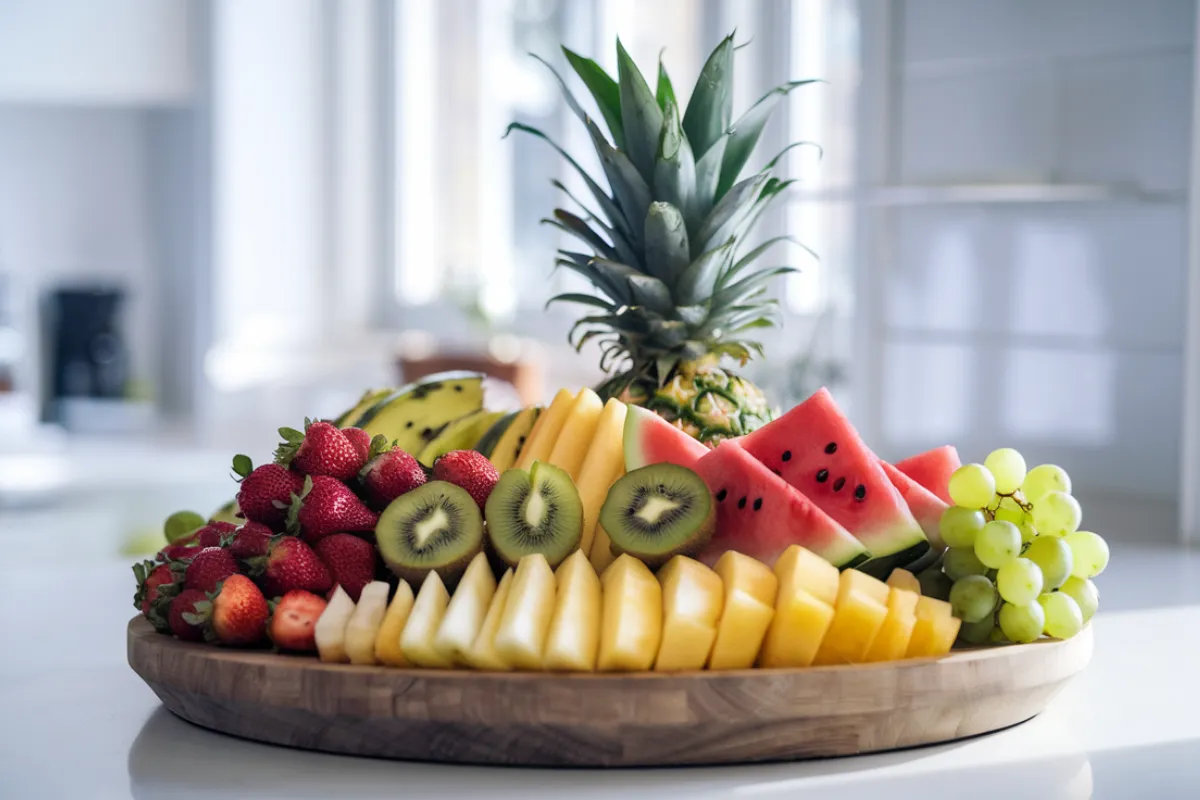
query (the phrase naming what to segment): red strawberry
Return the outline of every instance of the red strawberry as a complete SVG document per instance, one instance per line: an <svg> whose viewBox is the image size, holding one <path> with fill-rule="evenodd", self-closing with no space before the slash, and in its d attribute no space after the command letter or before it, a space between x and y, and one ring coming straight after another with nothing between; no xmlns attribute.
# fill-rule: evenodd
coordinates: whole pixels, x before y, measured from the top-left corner
<svg viewBox="0 0 1200 800"><path fill-rule="evenodd" d="M218 583L239 571L235 558L229 551L219 547L206 547L194 556L186 567L184 588L209 592L214 591Z"/></svg>
<svg viewBox="0 0 1200 800"><path fill-rule="evenodd" d="M364 465L370 456L371 440L371 436L365 431L359 428L348 428L342 429L343 433L356 449L360 455Z"/></svg>
<svg viewBox="0 0 1200 800"><path fill-rule="evenodd" d="M197 545L181 543L164 546L157 556L158 560L163 561L169 564L175 562L185 562L184 565L204 548Z"/></svg>
<svg viewBox="0 0 1200 800"><path fill-rule="evenodd" d="M287 511L293 495L301 491L304 477L277 464L268 464L253 468L251 459L241 454L233 459L233 471L241 477L241 485L236 499L243 515L248 520L262 523L274 530L282 530L286 520Z"/></svg>
<svg viewBox="0 0 1200 800"><path fill-rule="evenodd" d="M370 542L348 533L334 533L320 540L315 546L316 553L328 568L334 585L340 584L350 597L357 603L363 587L374 580L377 567L376 547Z"/></svg>
<svg viewBox="0 0 1200 800"><path fill-rule="evenodd" d="M167 601L177 593L181 587L174 572L169 564L145 561L134 565L133 570L138 583L134 599L134 604L159 632L169 633L169 626L165 617L161 612L162 605L159 600Z"/></svg>
<svg viewBox="0 0 1200 800"><path fill-rule="evenodd" d="M302 652L316 652L316 647L314 633L316 624L327 605L326 600L319 596L303 590L291 590L274 603L267 634L278 649Z"/></svg>
<svg viewBox="0 0 1200 800"><path fill-rule="evenodd" d="M295 537L280 535L271 540L267 556L253 559L249 563L253 574L260 577L259 582L268 597L276 597L297 589L323 593L332 588L333 582L327 567L312 549L303 541Z"/></svg>
<svg viewBox="0 0 1200 800"><path fill-rule="evenodd" d="M288 514L288 531L297 533L310 543L314 543L334 532L373 532L378 516L365 506L351 490L338 480L327 476L307 476L302 492L294 498Z"/></svg>
<svg viewBox="0 0 1200 800"><path fill-rule="evenodd" d="M194 589L185 589L171 600L168 614L169 628L178 638L189 641L201 641L204 637L203 622L211 611L211 602L205 592Z"/></svg>
<svg viewBox="0 0 1200 800"><path fill-rule="evenodd" d="M439 457L434 464L432 474L434 479L449 482L466 490L482 510L488 498L499 479L499 473L489 459L481 453L471 450L456 450Z"/></svg>
<svg viewBox="0 0 1200 800"><path fill-rule="evenodd" d="M360 474L365 496L371 507L379 511L384 509L396 498L424 484L427 479L424 469L414 456L397 447L381 453L372 458Z"/></svg>
<svg viewBox="0 0 1200 800"><path fill-rule="evenodd" d="M212 610L205 638L212 638L221 644L236 646L253 645L262 641L269 614L268 603L259 588L245 575L232 575L221 584L212 596Z"/></svg>
<svg viewBox="0 0 1200 800"><path fill-rule="evenodd" d="M304 475L331 477L343 482L351 481L365 464L367 453L347 437L346 433L328 422L306 420L304 433L288 428L280 428L279 433L285 440L276 450L275 463L287 466Z"/></svg>
<svg viewBox="0 0 1200 800"><path fill-rule="evenodd" d="M224 521L211 521L194 533L189 543L204 547L220 547L224 538L228 536L237 530L237 525Z"/></svg>
<svg viewBox="0 0 1200 800"><path fill-rule="evenodd" d="M237 560L246 560L258 556L263 556L267 554L270 540L274 534L269 527L257 522L248 522L236 529L227 549Z"/></svg>

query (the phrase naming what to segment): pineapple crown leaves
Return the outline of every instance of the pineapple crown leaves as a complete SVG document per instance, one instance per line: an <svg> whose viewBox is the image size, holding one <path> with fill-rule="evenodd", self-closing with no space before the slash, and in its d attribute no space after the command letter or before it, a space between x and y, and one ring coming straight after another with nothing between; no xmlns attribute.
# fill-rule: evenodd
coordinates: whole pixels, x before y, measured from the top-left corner
<svg viewBox="0 0 1200 800"><path fill-rule="evenodd" d="M588 90L607 129L607 135L581 105L561 74L546 60L534 55L554 76L570 109L586 128L605 177L607 192L554 140L535 127L514 121L508 128L541 138L558 151L582 180L592 200L587 204L557 181L553 182L580 211L558 208L543 222L584 243L588 252L560 250L555 265L581 275L594 286L598 294L563 293L547 301L578 303L599 311L578 321L568 337L576 348L599 338L604 371L622 368L663 383L680 362L713 353L745 361L762 348L744 337L751 331L779 323L777 305L766 295L769 281L792 270L788 267L749 270L773 245L796 240L780 236L747 248L747 239L770 205L792 182L771 175L784 152L810 142L791 143L755 174L741 178L769 118L783 97L814 80L791 81L775 86L735 120L732 106L733 36L729 35L711 53L685 106L678 96L660 56L654 87L650 86L619 40L617 44L617 74L614 78L593 61L563 47L566 61Z"/></svg>

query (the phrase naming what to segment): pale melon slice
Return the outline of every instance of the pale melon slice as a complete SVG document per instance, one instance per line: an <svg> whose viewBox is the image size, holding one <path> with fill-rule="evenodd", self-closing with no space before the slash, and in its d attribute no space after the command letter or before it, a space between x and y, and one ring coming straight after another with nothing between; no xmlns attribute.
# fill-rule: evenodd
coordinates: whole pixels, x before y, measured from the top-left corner
<svg viewBox="0 0 1200 800"><path fill-rule="evenodd" d="M442 656L434 646L434 638L448 607L450 596L437 572L431 571L424 580L416 598L411 612L400 638L400 648L405 658L415 666L433 668L450 668L454 663Z"/></svg>
<svg viewBox="0 0 1200 800"><path fill-rule="evenodd" d="M597 667L601 671L641 671L650 669L657 654L662 634L662 591L660 585L648 568L639 560L626 553L614 560L601 577L603 597L601 635Z"/></svg>
<svg viewBox="0 0 1200 800"><path fill-rule="evenodd" d="M327 662L349 662L345 649L345 629L355 609L355 603L339 584L314 628L314 637L320 660Z"/></svg>
<svg viewBox="0 0 1200 800"><path fill-rule="evenodd" d="M352 664L373 665L377 663L375 655L375 642L388 606L388 596L390 588L385 581L373 581L361 589L360 597L354 612L347 624L344 637L344 645L347 656Z"/></svg>
<svg viewBox="0 0 1200 800"><path fill-rule="evenodd" d="M494 649L504 662L517 669L542 670L544 645L555 605L556 586L553 572L544 556L539 553L522 556L515 572L511 589L495 636Z"/></svg>
<svg viewBox="0 0 1200 800"><path fill-rule="evenodd" d="M455 590L434 639L433 646L442 659L469 666L464 654L473 644L481 629L496 588L496 582L485 554L481 552L472 559Z"/></svg>
<svg viewBox="0 0 1200 800"><path fill-rule="evenodd" d="M592 389L585 388L579 393L571 407L566 420L555 442L548 459L549 463L559 467L568 473L574 482L578 480L583 463L598 426L605 405Z"/></svg>
<svg viewBox="0 0 1200 800"><path fill-rule="evenodd" d="M556 605L547 636L543 660L545 669L557 671L595 671L601 624L601 585L598 577L582 550L577 550L560 565L556 572Z"/></svg>
<svg viewBox="0 0 1200 800"><path fill-rule="evenodd" d="M397 667L405 667L409 665L400 648L400 637L413 606L414 596L410 585L404 580L400 580L392 600L388 607L376 637L375 646L375 658L379 663Z"/></svg>
<svg viewBox="0 0 1200 800"><path fill-rule="evenodd" d="M547 460L566 422L576 395L565 388L559 390L546 410L539 415L514 466L528 471L534 462Z"/></svg>
<svg viewBox="0 0 1200 800"><path fill-rule="evenodd" d="M505 662L495 650L495 638L511 588L514 572L509 568L503 574L493 595L479 633L469 649L462 653L463 660L472 667L481 670L500 671L509 669L510 665Z"/></svg>

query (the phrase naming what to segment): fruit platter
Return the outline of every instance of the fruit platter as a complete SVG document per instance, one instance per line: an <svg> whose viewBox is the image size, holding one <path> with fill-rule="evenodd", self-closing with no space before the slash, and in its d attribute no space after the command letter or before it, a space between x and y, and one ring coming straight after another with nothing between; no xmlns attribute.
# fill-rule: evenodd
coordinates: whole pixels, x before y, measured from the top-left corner
<svg viewBox="0 0 1200 800"><path fill-rule="evenodd" d="M588 279L594 291L550 298L589 307L571 333L576 349L599 342L605 379L596 387L562 387L544 407L490 408L489 378L469 371L431 375L403 387L370 390L344 414L279 429L280 442L269 464L234 456L235 498L209 518L186 510L167 518L167 547L135 566L137 615L128 626L129 663L174 714L214 730L287 746L379 757L477 763L597 766L728 763L856 754L946 741L1005 728L1033 717L1090 660L1097 578L1110 558L1103 537L1085 530L1067 471L1002 447L965 466L950 444L890 464L871 451L825 388L785 411L729 366L762 354L752 333L779 320L768 287L788 268L752 268L775 241L749 244L755 222L790 182L771 176L778 157L750 177L741 176L774 105L805 80L780 85L735 120L731 109L732 36L709 56L684 111L661 64L653 91L618 42L618 76L564 48L565 58L593 97L607 136L559 78L569 105L589 131L609 189L589 177L567 153L600 211L556 209L550 222L586 244L590 252L559 251L558 265ZM515 123L511 129L545 138L539 130Z"/></svg>

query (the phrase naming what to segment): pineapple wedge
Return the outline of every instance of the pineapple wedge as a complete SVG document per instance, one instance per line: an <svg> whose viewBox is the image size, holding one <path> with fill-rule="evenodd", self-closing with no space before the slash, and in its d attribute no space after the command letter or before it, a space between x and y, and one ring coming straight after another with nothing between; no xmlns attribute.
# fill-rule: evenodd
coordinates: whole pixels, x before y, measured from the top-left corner
<svg viewBox="0 0 1200 800"><path fill-rule="evenodd" d="M432 643L447 609L450 597L439 575L431 570L422 584L400 638L400 648L405 658L415 666L433 668L450 668L454 663L442 657Z"/></svg>
<svg viewBox="0 0 1200 800"><path fill-rule="evenodd" d="M600 510L611 486L624 469L623 430L628 407L618 400L610 399L604 407L576 480L583 508L584 521L580 548L586 556L590 556Z"/></svg>
<svg viewBox="0 0 1200 800"><path fill-rule="evenodd" d="M511 588L514 572L509 568L503 574L493 595L479 633L469 649L461 654L465 662L475 669L497 671L507 670L511 667L499 655L495 649L495 638Z"/></svg>
<svg viewBox="0 0 1200 800"><path fill-rule="evenodd" d="M356 607L346 626L344 637L344 648L351 664L372 665L377 663L375 655L375 642L388 606L389 585L382 581L374 581L363 587Z"/></svg>
<svg viewBox="0 0 1200 800"><path fill-rule="evenodd" d="M889 587L887 606L887 616L864 658L865 662L877 662L904 659L916 620L915 610L920 594L894 584Z"/></svg>
<svg viewBox="0 0 1200 800"><path fill-rule="evenodd" d="M716 627L722 612L724 600L724 585L719 575L707 566L693 559L678 554L659 570L658 578L662 589L663 616L661 641L654 667L656 671L698 670L703 668L708 659L717 635Z"/></svg>
<svg viewBox="0 0 1200 800"><path fill-rule="evenodd" d="M548 459L549 463L561 468L571 476L572 480L578 482L580 471L590 445L595 435L605 404L590 388L583 388L575 399L570 409L566 420L554 444Z"/></svg>
<svg viewBox="0 0 1200 800"><path fill-rule="evenodd" d="M779 578L764 564L737 551L726 551L713 567L723 583L724 593L723 610L717 627L715 641L708 663L709 669L745 669L753 666L775 612L775 603Z"/></svg>
<svg viewBox="0 0 1200 800"><path fill-rule="evenodd" d="M515 464L517 468L529 470L534 461L546 461L550 454L564 426L575 399L575 394L564 388L559 390L546 410L540 414Z"/></svg>
<svg viewBox="0 0 1200 800"><path fill-rule="evenodd" d="M919 596L921 593L920 583L916 576L907 570L897 568L893 570L886 582L890 587L903 589L911 592Z"/></svg>
<svg viewBox="0 0 1200 800"><path fill-rule="evenodd" d="M326 662L349 662L345 647L345 629L355 609L355 603L339 584L314 628L314 637L320 660Z"/></svg>
<svg viewBox="0 0 1200 800"><path fill-rule="evenodd" d="M626 553L614 560L601 577L603 600L600 646L597 666L600 671L642 671L651 669L658 651L662 633L662 593L661 586L647 567L639 560Z"/></svg>
<svg viewBox="0 0 1200 800"><path fill-rule="evenodd" d="M480 552L473 558L456 588L433 641L433 647L444 660L464 665L469 665L463 654L472 646L480 631L496 588L496 582L485 554Z"/></svg>
<svg viewBox="0 0 1200 800"><path fill-rule="evenodd" d="M841 573L835 607L835 614L814 663L820 665L827 665L863 662L867 653L888 615L888 601L889 589L883 582L858 570L849 569Z"/></svg>
<svg viewBox="0 0 1200 800"><path fill-rule="evenodd" d="M375 657L378 663L396 667L405 667L409 665L400 648L400 637L413 606L414 596L410 585L404 580L400 580L395 594L385 614L376 637L375 646Z"/></svg>
<svg viewBox="0 0 1200 800"><path fill-rule="evenodd" d="M550 621L555 608L556 588L554 574L544 556L538 552L520 558L494 641L494 648L501 660L517 669L540 670L543 666L543 652Z"/></svg>
<svg viewBox="0 0 1200 800"><path fill-rule="evenodd" d="M774 617L767 632L759 658L759 664L764 667L799 667L812 665L834 615L834 604L837 596L839 576L838 570L821 557L798 545L791 545L777 560L774 571L779 583Z"/></svg>
<svg viewBox="0 0 1200 800"><path fill-rule="evenodd" d="M598 520L594 530L593 540L589 555L590 560L595 570L602 575L613 562L615 557L611 549L611 541L602 524ZM612 480L614 484L624 473L623 467ZM607 496L607 489L605 495Z"/></svg>
<svg viewBox="0 0 1200 800"><path fill-rule="evenodd" d="M950 603L933 598L922 596L918 599L915 611L916 619L905 657L910 658L928 656L939 656L948 653L958 634L961 620L953 616Z"/></svg>
<svg viewBox="0 0 1200 800"><path fill-rule="evenodd" d="M560 564L556 572L556 603L546 640L543 663L546 670L586 672L595 670L600 631L601 603L601 586L599 578L582 550L577 550Z"/></svg>

